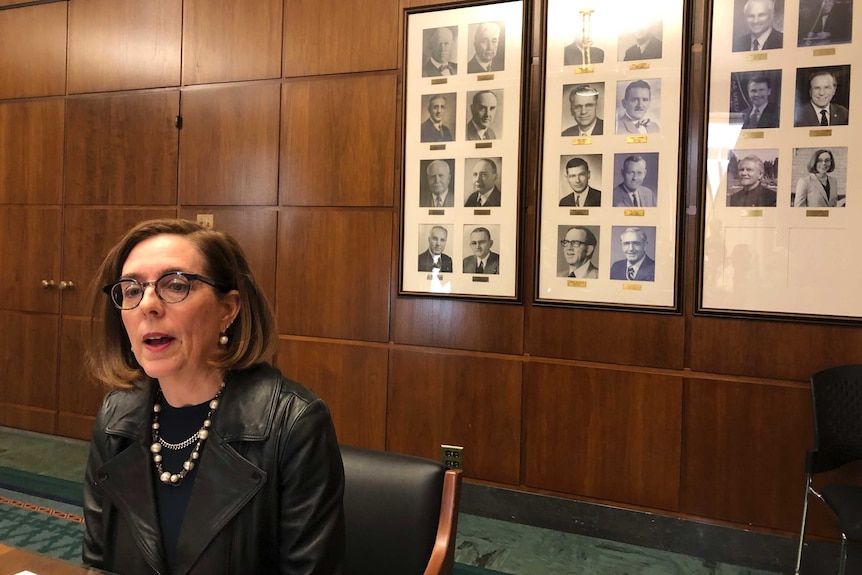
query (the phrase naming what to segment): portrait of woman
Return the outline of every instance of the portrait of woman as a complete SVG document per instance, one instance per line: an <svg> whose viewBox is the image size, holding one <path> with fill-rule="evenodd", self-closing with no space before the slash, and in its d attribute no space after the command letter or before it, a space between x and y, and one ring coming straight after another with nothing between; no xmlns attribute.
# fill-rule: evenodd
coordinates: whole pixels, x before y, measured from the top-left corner
<svg viewBox="0 0 862 575"><path fill-rule="evenodd" d="M807 165L808 174L802 177L797 181L793 206L798 207L837 207L843 204L843 193L839 193L842 197L842 203L838 204L839 192L839 185L837 179L830 174L836 169L835 160L832 151L824 149L818 149L812 155Z"/></svg>
<svg viewBox="0 0 862 575"><path fill-rule="evenodd" d="M96 418L85 475L83 512L85 519L83 564L122 575L165 573L210 574L262 573L311 575L340 573L344 551L343 466L329 410L314 394L267 363L277 345L275 316L235 239L187 220L149 220L134 227L110 250L96 274L91 290L92 306L87 358L92 374L110 388Z"/></svg>

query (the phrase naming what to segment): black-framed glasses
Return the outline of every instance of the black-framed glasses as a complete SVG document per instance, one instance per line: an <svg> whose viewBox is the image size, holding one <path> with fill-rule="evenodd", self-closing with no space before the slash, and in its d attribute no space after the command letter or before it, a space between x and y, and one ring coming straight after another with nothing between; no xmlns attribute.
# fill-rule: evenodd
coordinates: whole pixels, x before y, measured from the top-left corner
<svg viewBox="0 0 862 575"><path fill-rule="evenodd" d="M579 248L585 245L586 242L581 241L577 240L564 240L566 239L560 241L560 245L564 248L572 247L575 248Z"/></svg>
<svg viewBox="0 0 862 575"><path fill-rule="evenodd" d="M103 287L103 291L110 296L114 305L121 310L130 310L136 308L142 301L147 286L153 286L156 294L163 302L170 304L179 303L186 299L190 292L192 282L197 281L208 284L220 291L224 291L213 280L198 274L175 271L166 273L154 281L148 282L140 282L134 279L125 278Z"/></svg>

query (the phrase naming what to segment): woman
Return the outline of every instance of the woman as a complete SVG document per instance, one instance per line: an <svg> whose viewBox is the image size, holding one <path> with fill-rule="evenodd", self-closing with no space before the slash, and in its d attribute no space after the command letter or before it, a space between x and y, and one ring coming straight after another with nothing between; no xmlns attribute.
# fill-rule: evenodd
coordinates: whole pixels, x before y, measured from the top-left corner
<svg viewBox="0 0 862 575"><path fill-rule="evenodd" d="M96 275L88 361L96 377L115 389L105 399L95 423L84 487L85 532L82 558L86 565L122 574L328 574L340 572L344 546L343 471L337 440L327 407L307 389L285 378L264 360L272 356L277 343L274 316L237 243L227 235L182 220L153 220L136 225L109 253Z"/></svg>
<svg viewBox="0 0 862 575"><path fill-rule="evenodd" d="M839 190L836 178L829 175L835 168L834 156L830 150L820 149L813 154L807 165L808 175L801 178L797 181L794 203L794 207L836 207L838 203Z"/></svg>

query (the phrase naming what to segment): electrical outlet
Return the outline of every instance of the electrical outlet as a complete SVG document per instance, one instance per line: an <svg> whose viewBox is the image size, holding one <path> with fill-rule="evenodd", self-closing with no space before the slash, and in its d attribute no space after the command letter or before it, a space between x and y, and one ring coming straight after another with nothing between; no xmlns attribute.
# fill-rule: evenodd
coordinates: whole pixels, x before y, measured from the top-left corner
<svg viewBox="0 0 862 575"><path fill-rule="evenodd" d="M463 471L464 467L463 454L464 446L441 444L441 463L449 469L459 470Z"/></svg>
<svg viewBox="0 0 862 575"><path fill-rule="evenodd" d="M207 229L213 229L214 225L214 218L213 214L200 213L196 215L196 219L197 223Z"/></svg>

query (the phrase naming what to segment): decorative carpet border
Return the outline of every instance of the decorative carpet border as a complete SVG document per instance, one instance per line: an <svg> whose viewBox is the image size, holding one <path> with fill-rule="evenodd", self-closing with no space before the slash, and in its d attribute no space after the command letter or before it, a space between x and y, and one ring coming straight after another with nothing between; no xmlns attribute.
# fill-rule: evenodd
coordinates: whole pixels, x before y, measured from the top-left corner
<svg viewBox="0 0 862 575"><path fill-rule="evenodd" d="M73 514L47 507L26 502L19 501L0 496L0 504L8 505L32 511L35 511L43 514L77 523L83 523L84 521L83 517Z"/></svg>

